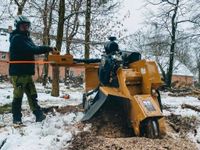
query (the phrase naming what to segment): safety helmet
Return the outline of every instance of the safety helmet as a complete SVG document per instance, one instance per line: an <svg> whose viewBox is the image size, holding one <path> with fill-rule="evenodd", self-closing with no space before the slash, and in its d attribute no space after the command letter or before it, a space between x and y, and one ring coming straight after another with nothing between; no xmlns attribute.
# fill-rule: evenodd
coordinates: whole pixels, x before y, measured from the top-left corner
<svg viewBox="0 0 200 150"><path fill-rule="evenodd" d="M118 50L119 52L119 47L117 43L115 42L116 38L117 37L110 37L107 39L111 40L109 42L105 43L104 47L106 54L113 54L117 52Z"/></svg>
<svg viewBox="0 0 200 150"><path fill-rule="evenodd" d="M14 26L18 29L20 24L24 23L28 23L30 27L31 23L30 21L26 16L20 15L16 17L14 22Z"/></svg>

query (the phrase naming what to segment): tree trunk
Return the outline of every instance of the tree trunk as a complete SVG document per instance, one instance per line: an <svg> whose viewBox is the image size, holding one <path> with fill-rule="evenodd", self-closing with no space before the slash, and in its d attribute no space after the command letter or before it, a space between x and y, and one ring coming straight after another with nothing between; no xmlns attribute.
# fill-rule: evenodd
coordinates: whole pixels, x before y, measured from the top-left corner
<svg viewBox="0 0 200 150"><path fill-rule="evenodd" d="M91 0L87 0L86 12L85 19L86 24L85 31L85 58L89 58L90 48L90 35L91 21Z"/></svg>
<svg viewBox="0 0 200 150"><path fill-rule="evenodd" d="M18 15L22 15L23 10L25 5L27 1L28 0L22 0L20 3L19 0L14 0L16 5L18 6L17 16Z"/></svg>
<svg viewBox="0 0 200 150"><path fill-rule="evenodd" d="M166 72L165 71L159 62L157 60L158 67L160 68L163 78L163 79L166 84Z"/></svg>
<svg viewBox="0 0 200 150"><path fill-rule="evenodd" d="M39 64L36 64L37 74L37 81L41 82L40 81L40 71Z"/></svg>
<svg viewBox="0 0 200 150"><path fill-rule="evenodd" d="M200 61L198 59L198 82L200 86Z"/></svg>
<svg viewBox="0 0 200 150"><path fill-rule="evenodd" d="M17 16L18 15L22 15L23 9L21 6L18 6Z"/></svg>
<svg viewBox="0 0 200 150"><path fill-rule="evenodd" d="M63 34L64 23L65 7L65 0L60 0L59 7L59 18L57 30L57 33L56 46L59 51L61 51L62 44ZM59 96L59 67L55 65L52 70L53 71L53 75L52 90L51 95L54 96Z"/></svg>
<svg viewBox="0 0 200 150"><path fill-rule="evenodd" d="M72 42L73 37L77 34L79 26L79 23L78 18L79 14L77 13L76 13L73 21L73 25L69 25L71 24L70 20L72 20L72 16L74 15L71 15L71 17L68 17L67 21L66 34L66 54L70 54L70 49ZM74 1L72 5L71 6L71 14L74 14L72 13L74 12L78 12L80 10L81 4L82 1ZM65 67L65 84L68 88L69 86L69 73L70 71L68 67Z"/></svg>
<svg viewBox="0 0 200 150"><path fill-rule="evenodd" d="M45 3L43 17L43 22L44 26L43 33L43 45L50 45L51 41L50 43L50 36L49 34L52 23L52 11L55 5L55 0L52 1L50 9L48 9L48 0L45 0ZM42 82L43 86L46 86L47 82L48 76L49 65L48 64L44 64L43 71L43 75ZM49 53L45 53L45 57L44 60L47 61L48 59L48 57ZM49 13L49 17L48 15Z"/></svg>
<svg viewBox="0 0 200 150"><path fill-rule="evenodd" d="M174 9L174 13L171 20L172 29L171 36L171 42L170 51L170 55L169 66L167 76L167 86L170 87L171 87L172 77L173 72L174 56L175 51L176 37L176 32L177 26L176 19L177 13L179 2L179 0L177 0L176 5Z"/></svg>
<svg viewBox="0 0 200 150"><path fill-rule="evenodd" d="M70 47L71 43L69 35L69 18L67 22L66 35L66 54L70 54ZM64 82L68 89L69 85L69 81L68 83L69 75L69 68L67 67L65 67L65 77Z"/></svg>
<svg viewBox="0 0 200 150"><path fill-rule="evenodd" d="M48 38L48 33L49 35L48 30L48 26L47 28L48 24L47 25L48 20L47 22L48 19L47 14L48 16L47 3L48 5L48 0L45 0L45 3L43 17L43 22L44 26L43 33L43 45L48 45L50 44L49 40L50 41ZM46 86L48 74L48 64L44 64L43 71L43 78L42 82L43 86ZM46 52L44 60L47 60L48 56L48 52L47 54Z"/></svg>

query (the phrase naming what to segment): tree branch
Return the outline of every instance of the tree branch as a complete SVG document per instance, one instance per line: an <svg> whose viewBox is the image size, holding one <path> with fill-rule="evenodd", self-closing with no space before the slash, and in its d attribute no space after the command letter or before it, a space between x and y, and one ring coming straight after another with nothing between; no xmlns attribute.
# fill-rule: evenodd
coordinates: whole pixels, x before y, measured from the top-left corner
<svg viewBox="0 0 200 150"><path fill-rule="evenodd" d="M162 2L167 2L168 4L176 6L176 4L171 2L168 0L162 0Z"/></svg>
<svg viewBox="0 0 200 150"><path fill-rule="evenodd" d="M20 5L18 1L16 0L14 0L17 6L19 7Z"/></svg>
<svg viewBox="0 0 200 150"><path fill-rule="evenodd" d="M72 13L71 14L64 18L64 20L66 20L70 18L74 15L79 14L83 14L87 11L76 11Z"/></svg>

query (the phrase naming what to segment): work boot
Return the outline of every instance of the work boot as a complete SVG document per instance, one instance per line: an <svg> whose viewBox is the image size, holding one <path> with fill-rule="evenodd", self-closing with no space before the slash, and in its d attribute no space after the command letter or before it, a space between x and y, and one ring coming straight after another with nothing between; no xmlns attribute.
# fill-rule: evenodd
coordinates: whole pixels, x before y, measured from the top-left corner
<svg viewBox="0 0 200 150"><path fill-rule="evenodd" d="M42 122L46 117L42 111L43 110L39 109L34 111L33 112L33 113L36 117L36 122Z"/></svg>
<svg viewBox="0 0 200 150"><path fill-rule="evenodd" d="M16 124L21 125L22 123L21 117L20 119L13 118L13 124Z"/></svg>
<svg viewBox="0 0 200 150"><path fill-rule="evenodd" d="M12 103L12 108L13 120L13 124L22 124L22 120L21 119L22 115L21 110L22 99L20 98L16 99L14 99Z"/></svg>

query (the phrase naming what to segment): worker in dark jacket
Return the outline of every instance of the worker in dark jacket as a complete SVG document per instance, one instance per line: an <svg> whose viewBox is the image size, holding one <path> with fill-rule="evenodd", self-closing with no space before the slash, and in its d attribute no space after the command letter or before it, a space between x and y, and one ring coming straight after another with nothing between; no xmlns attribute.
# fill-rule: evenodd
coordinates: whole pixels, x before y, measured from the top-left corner
<svg viewBox="0 0 200 150"><path fill-rule="evenodd" d="M33 113L36 117L36 122L40 122L46 118L38 104L36 88L32 79L32 75L36 74L35 73L35 67L34 63L30 64L18 64L10 63L9 69L9 73L14 88L13 95L12 109L13 119L13 123L17 124L21 124L22 123L21 116L22 118L21 108L23 95L24 93L27 95L28 101L30 108L33 112ZM30 37L30 33L29 29L31 24L28 18L24 16L18 16L15 20L14 24L16 28L10 35L10 62L13 61L34 61L34 55L37 54L42 54L47 52L54 51L54 48L47 46L37 46L35 45Z"/></svg>
<svg viewBox="0 0 200 150"><path fill-rule="evenodd" d="M118 65L113 57L113 56L118 54L120 51L119 52L119 47L117 43L115 42L116 38L117 37L109 37L110 42L105 43L104 47L105 49L105 53L106 54L102 55L102 60L100 64L99 71L99 79L102 85L107 86L118 86L117 78L116 73L117 70L119 66Z"/></svg>

